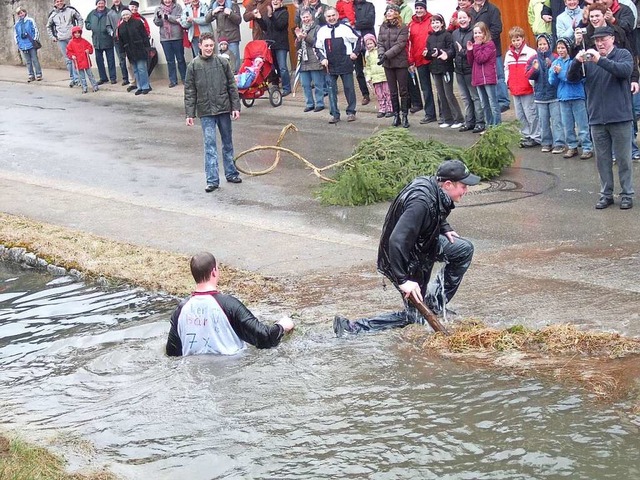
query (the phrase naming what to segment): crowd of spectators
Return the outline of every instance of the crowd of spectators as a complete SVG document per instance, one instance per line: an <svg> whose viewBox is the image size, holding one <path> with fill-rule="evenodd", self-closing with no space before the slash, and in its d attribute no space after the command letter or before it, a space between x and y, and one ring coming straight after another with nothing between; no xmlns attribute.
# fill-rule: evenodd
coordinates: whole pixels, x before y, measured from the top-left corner
<svg viewBox="0 0 640 480"><path fill-rule="evenodd" d="M281 83L282 97L290 94L299 78L305 98L304 112L320 112L326 108L325 97L329 96L329 124L341 121L336 85L340 79L347 104L347 121L356 121L357 104L354 73L364 106L372 100L372 90L378 99L377 118L392 117L391 126L409 128L409 113L425 112L420 124L438 123L440 127L482 134L488 127L501 124L501 114L512 106L521 125L521 148L539 147L542 153L561 154L566 158L591 159L599 150L592 140L594 126L602 121L588 95L592 58L603 59L596 66L612 73L607 56L597 39L612 31L615 47L629 52L633 61L628 79L616 70L617 81L629 83L627 103L632 106L629 148L611 150L611 163L640 160L635 119L640 113L638 54L640 50L640 24L638 20L638 0L529 0L527 7L529 25L536 38L536 45L527 46L522 25L509 29L509 46L505 49L501 42L503 24L500 10L488 0L457 0L456 10L448 22L441 14L428 12L426 0L415 0L413 8L404 0L387 0L382 25L376 25L375 5L367 0L338 0L334 8L316 0L295 0L294 28L290 28L290 9L280 0L243 0L244 13L233 0L213 0L211 5L200 0L184 0L184 8L174 0L162 0L153 15L167 63L170 88L184 82L186 69L185 47L196 57L201 33L213 32L221 46L219 53L228 59L235 74L241 65L241 22L249 22L253 41L264 39L271 43L276 82ZM107 9L105 0L97 0L96 7L84 20L76 9L56 0L45 27L51 39L58 44L67 62L71 88L83 82L77 56L67 52L73 29L83 26L91 32L99 78L97 84L117 82L115 58L119 59L123 85L140 95L151 91L146 64L150 47L150 29L135 0L126 5L117 0ZM15 38L27 66L29 82L43 78L36 52L40 34L36 25L22 6L16 13ZM293 79L289 68L290 42L296 50L297 75ZM575 62L583 66L581 76L569 76ZM615 115L606 117L608 123L619 119ZM628 150L632 153L629 159L620 157ZM625 198L634 195L626 186Z"/></svg>

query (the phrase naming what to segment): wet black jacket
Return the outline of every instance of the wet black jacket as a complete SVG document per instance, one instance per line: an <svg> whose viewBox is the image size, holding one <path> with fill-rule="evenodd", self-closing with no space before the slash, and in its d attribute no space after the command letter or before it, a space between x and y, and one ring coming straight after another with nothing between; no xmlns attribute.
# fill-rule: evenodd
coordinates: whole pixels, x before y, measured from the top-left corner
<svg viewBox="0 0 640 480"><path fill-rule="evenodd" d="M401 191L392 204L385 219L378 252L378 271L385 275L396 287L410 280L415 281L428 280L437 252L439 235L453 230L445 219L455 206L451 198L442 191L435 178L422 176L415 179Z"/></svg>

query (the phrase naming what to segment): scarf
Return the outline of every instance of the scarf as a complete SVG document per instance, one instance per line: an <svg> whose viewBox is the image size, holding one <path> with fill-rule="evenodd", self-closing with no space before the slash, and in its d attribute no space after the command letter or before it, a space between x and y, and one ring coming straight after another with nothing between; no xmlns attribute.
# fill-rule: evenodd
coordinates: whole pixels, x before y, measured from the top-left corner
<svg viewBox="0 0 640 480"><path fill-rule="evenodd" d="M301 60L306 63L309 59L307 47L308 49L308 47L305 41L303 39L302 43L302 47L300 50ZM312 21L311 23L307 24L302 23L300 28L304 32L302 33L308 34L309 30L314 27L315 23Z"/></svg>
<svg viewBox="0 0 640 480"><path fill-rule="evenodd" d="M162 28L163 28L165 35L166 38L171 38L171 24L165 19L163 22ZM161 4L161 8L163 15L163 19L165 15L170 15L173 9L174 4L173 3L169 5L168 6L163 3Z"/></svg>

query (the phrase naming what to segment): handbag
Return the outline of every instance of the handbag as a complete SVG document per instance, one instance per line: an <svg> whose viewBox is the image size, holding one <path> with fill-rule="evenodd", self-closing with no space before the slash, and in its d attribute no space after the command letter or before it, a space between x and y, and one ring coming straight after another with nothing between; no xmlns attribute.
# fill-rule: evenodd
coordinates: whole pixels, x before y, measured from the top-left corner
<svg viewBox="0 0 640 480"><path fill-rule="evenodd" d="M42 46L41 42L39 40L33 39L31 35L27 32L28 37L30 41L32 44L33 48L37 50L41 48Z"/></svg>

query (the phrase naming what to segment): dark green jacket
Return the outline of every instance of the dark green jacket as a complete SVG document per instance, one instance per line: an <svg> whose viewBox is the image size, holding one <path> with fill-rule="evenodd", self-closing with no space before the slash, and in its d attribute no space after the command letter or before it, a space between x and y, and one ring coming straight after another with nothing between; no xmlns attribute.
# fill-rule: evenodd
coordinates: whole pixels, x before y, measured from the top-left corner
<svg viewBox="0 0 640 480"><path fill-rule="evenodd" d="M95 49L106 49L113 48L114 45L113 36L117 27L117 18L114 19L114 12L108 9L103 10L103 14L100 16L95 8L88 15L85 21L85 29L92 31L92 42Z"/></svg>
<svg viewBox="0 0 640 480"><path fill-rule="evenodd" d="M234 111L240 111L240 100L237 87L232 68L227 60L216 55L206 58L201 55L188 64L186 75L184 93L185 112L187 118L201 117L217 115Z"/></svg>

